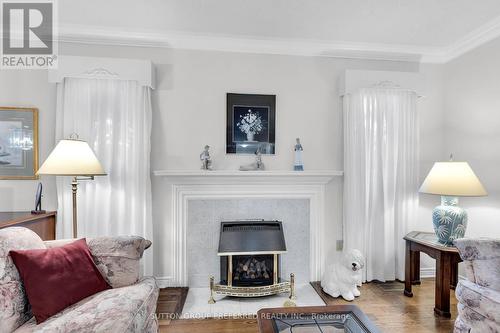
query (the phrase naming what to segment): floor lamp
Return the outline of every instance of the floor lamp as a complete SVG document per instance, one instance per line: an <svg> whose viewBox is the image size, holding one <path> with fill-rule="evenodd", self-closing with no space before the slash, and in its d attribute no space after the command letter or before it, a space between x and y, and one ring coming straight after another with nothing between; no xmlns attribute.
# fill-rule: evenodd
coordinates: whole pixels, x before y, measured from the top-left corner
<svg viewBox="0 0 500 333"><path fill-rule="evenodd" d="M73 237L77 238L77 188L79 180L93 180L95 176L101 176L106 175L99 161L87 142L78 139L78 135L76 138L64 139L59 142L39 169L37 173L39 175L73 176L72 184L73 226Z"/></svg>

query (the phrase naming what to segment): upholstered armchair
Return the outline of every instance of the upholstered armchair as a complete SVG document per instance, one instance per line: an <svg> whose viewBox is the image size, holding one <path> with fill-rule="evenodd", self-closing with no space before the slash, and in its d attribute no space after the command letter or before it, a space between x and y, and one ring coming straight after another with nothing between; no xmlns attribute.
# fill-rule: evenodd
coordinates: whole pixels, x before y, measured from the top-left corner
<svg viewBox="0 0 500 333"><path fill-rule="evenodd" d="M150 246L152 242L136 236L90 238L87 242L95 263L101 273L112 288L90 296L67 308L37 326L34 318L18 272L9 254L9 250L43 249L61 246L74 240L62 240L43 242L35 233L28 229L19 227L0 229L0 333L49 332L63 333L68 332L142 332L150 333L157 332L157 321L155 313L159 290L153 277L140 277L140 261L144 250Z"/></svg>
<svg viewBox="0 0 500 333"><path fill-rule="evenodd" d="M500 332L500 239L468 239L464 238L455 240L455 245L458 249L465 266L466 279L461 279L456 288L455 293L458 300L458 316L455 322L455 333L477 333Z"/></svg>

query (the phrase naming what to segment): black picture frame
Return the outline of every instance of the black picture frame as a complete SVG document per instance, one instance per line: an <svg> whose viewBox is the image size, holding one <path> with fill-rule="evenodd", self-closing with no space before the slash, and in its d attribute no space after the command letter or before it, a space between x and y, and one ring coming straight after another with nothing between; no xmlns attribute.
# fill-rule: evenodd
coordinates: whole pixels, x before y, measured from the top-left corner
<svg viewBox="0 0 500 333"><path fill-rule="evenodd" d="M275 145L276 99L276 95L246 94L227 93L227 101L226 154L254 154L259 146L262 154L275 154Z"/></svg>

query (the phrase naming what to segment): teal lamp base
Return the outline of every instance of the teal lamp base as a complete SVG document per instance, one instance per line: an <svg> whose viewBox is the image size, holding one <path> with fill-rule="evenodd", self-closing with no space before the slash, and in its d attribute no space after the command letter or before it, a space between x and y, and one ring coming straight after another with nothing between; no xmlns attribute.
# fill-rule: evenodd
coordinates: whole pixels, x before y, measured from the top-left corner
<svg viewBox="0 0 500 333"><path fill-rule="evenodd" d="M453 245L453 240L464 237L467 225L467 215L466 211L458 206L458 197L445 196L441 196L441 204L433 209L433 226L439 242L444 245L449 246Z"/></svg>

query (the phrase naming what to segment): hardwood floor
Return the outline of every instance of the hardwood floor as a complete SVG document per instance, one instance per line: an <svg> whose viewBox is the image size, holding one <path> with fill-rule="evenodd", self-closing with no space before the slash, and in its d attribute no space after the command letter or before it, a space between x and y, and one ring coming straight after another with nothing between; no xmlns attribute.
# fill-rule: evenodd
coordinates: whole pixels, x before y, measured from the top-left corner
<svg viewBox="0 0 500 333"><path fill-rule="evenodd" d="M424 333L436 332L441 333L453 331L453 323L456 316L456 299L452 290L451 297L452 318L448 319L436 317L433 313L434 301L434 279L423 279L421 285L413 286L414 296L410 298L403 295L404 284L399 282L380 283L376 282L364 284L361 288L361 296L351 303L360 307L375 324L379 327L382 332L407 333L413 332ZM192 333L207 333L211 332L226 333L232 332L245 333L258 333L257 321L253 318L247 319L178 319L172 320L159 317L160 332L167 333L187 332ZM181 313L180 305L172 305L176 302L168 297L174 295L178 301L182 300L182 291L175 292L164 289L160 293L158 312L162 312L168 303L171 309L176 309ZM334 299L327 295L322 293L322 297L328 305L350 303L340 299ZM313 283L313 287L317 288L318 284Z"/></svg>
<svg viewBox="0 0 500 333"><path fill-rule="evenodd" d="M159 332L162 333L234 333L259 333L256 319L199 319L201 320L193 319L172 320L170 324L165 326L160 324Z"/></svg>
<svg viewBox="0 0 500 333"><path fill-rule="evenodd" d="M434 279L422 279L422 285L413 286L414 293L414 297L407 297L403 295L404 283L398 282L390 282L386 283L374 282L365 284L360 288L361 296L351 303L357 305L377 326L383 332L408 332L429 333L433 332L446 333L452 332L454 323L457 313L457 302L453 290L450 290L450 294L451 318L443 318L435 316L433 312L434 304ZM316 290L320 290L320 295L327 305L343 304L348 303L341 298L334 298L322 292L319 283L312 283Z"/></svg>
<svg viewBox="0 0 500 333"><path fill-rule="evenodd" d="M172 318L177 318L181 315L182 311L187 295L188 291L188 287L181 287L177 288L169 288L161 289L160 292L157 304L157 308L156 311L159 321L166 322Z"/></svg>

